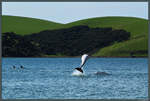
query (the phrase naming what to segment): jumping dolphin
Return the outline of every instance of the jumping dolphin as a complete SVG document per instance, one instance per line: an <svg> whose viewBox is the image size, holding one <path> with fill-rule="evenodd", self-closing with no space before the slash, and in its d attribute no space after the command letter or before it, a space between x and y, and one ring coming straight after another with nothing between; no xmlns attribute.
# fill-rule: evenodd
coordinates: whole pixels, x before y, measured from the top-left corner
<svg viewBox="0 0 150 101"><path fill-rule="evenodd" d="M80 67L74 68L77 70L83 73L83 69L82 69L88 58L88 56L89 55L85 54L83 56L82 54Z"/></svg>

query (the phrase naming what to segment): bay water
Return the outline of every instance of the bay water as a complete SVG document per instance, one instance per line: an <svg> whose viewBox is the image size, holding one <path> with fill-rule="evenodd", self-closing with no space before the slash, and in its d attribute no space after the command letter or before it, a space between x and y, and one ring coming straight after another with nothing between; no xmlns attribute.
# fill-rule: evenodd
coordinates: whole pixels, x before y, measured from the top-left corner
<svg viewBox="0 0 150 101"><path fill-rule="evenodd" d="M148 58L90 58L87 62L84 67L84 76L74 76L72 75L74 68L79 67L81 60L80 58L2 58L2 99L147 99L148 97ZM21 64L24 68L20 68ZM17 68L13 68L14 65Z"/></svg>

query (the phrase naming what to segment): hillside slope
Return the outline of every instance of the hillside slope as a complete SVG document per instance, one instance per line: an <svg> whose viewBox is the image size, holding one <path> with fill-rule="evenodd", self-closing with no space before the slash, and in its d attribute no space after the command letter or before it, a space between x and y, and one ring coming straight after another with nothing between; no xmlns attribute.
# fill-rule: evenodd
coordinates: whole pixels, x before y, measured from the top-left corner
<svg viewBox="0 0 150 101"><path fill-rule="evenodd" d="M140 37L142 38L132 39L131 39L127 41L119 43L116 43L110 46L106 47L103 48L98 51L94 54L92 55L94 56L98 56L113 57L130 57L132 53L132 56L143 57L147 57L148 55L148 37Z"/></svg>
<svg viewBox="0 0 150 101"><path fill-rule="evenodd" d="M129 17L101 17L99 18L94 18L82 20L74 22L67 24L67 27L71 26L82 25L87 25L91 27L112 27L114 29L123 29L129 32L131 32L131 36L130 40L124 42L118 43L114 43L113 45L103 48L99 50L95 53L94 52L93 56L105 56L112 57L119 56L123 57L122 56L126 57L131 56L131 53L134 56L148 56L148 20L139 18Z"/></svg>
<svg viewBox="0 0 150 101"><path fill-rule="evenodd" d="M63 25L61 24L49 21L43 20L32 18L25 17L13 16L7 16L3 15L2 18L2 33L7 32L15 32L17 34L23 35L30 34L42 31L44 30L53 29L59 28L59 27Z"/></svg>
<svg viewBox="0 0 150 101"><path fill-rule="evenodd" d="M137 37L145 35L148 35L148 20L139 18L131 17L99 17L97 18L91 18L87 19L74 22L70 23L67 24L66 27L81 25L88 25L90 27L112 27L114 29L123 29L129 32L131 32L132 36L130 37Z"/></svg>
<svg viewBox="0 0 150 101"><path fill-rule="evenodd" d="M93 28L98 27L111 27L114 29L123 29L131 33L131 37L130 40L124 42L118 43L117 42L111 45L112 46L105 47L96 51L93 55L94 56L131 56L131 52L133 56L148 56L148 20L139 18L129 17L105 17L91 18L73 22L71 23L65 24L61 24L48 21L30 18L21 17L7 16L2 16L2 32L14 32L21 35L30 34L42 31L42 30L51 29L69 28L71 27L81 25L88 25L88 26Z"/></svg>

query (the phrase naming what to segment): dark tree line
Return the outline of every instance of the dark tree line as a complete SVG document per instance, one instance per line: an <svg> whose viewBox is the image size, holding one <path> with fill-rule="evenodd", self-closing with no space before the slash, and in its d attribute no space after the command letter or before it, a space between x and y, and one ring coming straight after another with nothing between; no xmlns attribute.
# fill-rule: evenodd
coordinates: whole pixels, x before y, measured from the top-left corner
<svg viewBox="0 0 150 101"><path fill-rule="evenodd" d="M22 36L14 34L16 33L11 32L10 33L6 33L2 34L2 56L7 57L29 57L36 56L40 55L40 48L38 47L29 40L27 40Z"/></svg>
<svg viewBox="0 0 150 101"><path fill-rule="evenodd" d="M69 56L76 56L80 55L84 53L89 53L96 49L99 49L114 43L115 42L121 42L130 38L130 33L125 31L126 30L119 29L121 30L112 30L112 28L90 28L87 26L76 26L70 28L54 30L48 30L42 31L38 33L31 33L33 34L23 36L17 35L16 34L12 32L4 33L2 35L2 56L7 57L32 57L46 55L54 55L61 54Z"/></svg>

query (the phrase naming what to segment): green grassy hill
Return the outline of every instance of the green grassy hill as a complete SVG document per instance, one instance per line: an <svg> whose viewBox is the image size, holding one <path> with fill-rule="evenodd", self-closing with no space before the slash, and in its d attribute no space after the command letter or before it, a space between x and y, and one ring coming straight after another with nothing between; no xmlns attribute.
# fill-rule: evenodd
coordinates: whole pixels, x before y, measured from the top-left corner
<svg viewBox="0 0 150 101"><path fill-rule="evenodd" d="M93 56L106 56L110 57L121 56L130 56L130 53L133 52L133 56L148 56L148 20L139 18L129 17L101 17L99 18L92 18L78 21L70 23L66 25L67 27L70 26L83 25L87 25L91 27L112 27L114 29L124 29L129 32L131 33L131 37L128 41L120 43L115 43L112 45L99 50L95 53L94 52Z"/></svg>
<svg viewBox="0 0 150 101"><path fill-rule="evenodd" d="M37 32L48 29L53 29L68 28L73 26L82 25L87 25L90 27L111 27L114 29L123 29L131 33L131 37L130 40L123 42L119 43L115 43L110 46L102 48L102 49L95 51L97 52L92 55L95 56L130 56L130 53L133 52L133 55L136 56L148 56L148 52L147 54L148 48L148 20L139 18L129 17L105 17L93 18L77 21L71 23L65 24L60 24L48 21L41 20L37 19L21 17L7 16L3 16L2 19L2 32L8 32L12 31L18 34L23 34L21 35Z"/></svg>
<svg viewBox="0 0 150 101"><path fill-rule="evenodd" d="M135 39L131 39L128 41L123 42L119 43L116 43L110 46L106 47L103 48L98 51L94 54L92 55L95 56L103 56L114 57L116 56L123 57L121 56L126 57L131 56L131 52L135 53L133 55L133 56L142 57L148 56L148 38L146 37L142 37L140 38Z"/></svg>
<svg viewBox="0 0 150 101"><path fill-rule="evenodd" d="M92 18L78 21L67 24L66 27L74 26L79 25L87 25L91 27L112 27L114 29L124 29L130 32L131 32L132 36L130 37L138 37L142 35L142 36L144 35L148 35L148 20L139 18L131 17L101 17L97 18Z"/></svg>
<svg viewBox="0 0 150 101"><path fill-rule="evenodd" d="M43 20L32 18L23 17L13 16L2 16L2 33L7 32L15 32L17 34L23 35L39 32L45 30L51 29L55 29L60 27L61 25L62 27L62 24L49 21Z"/></svg>

